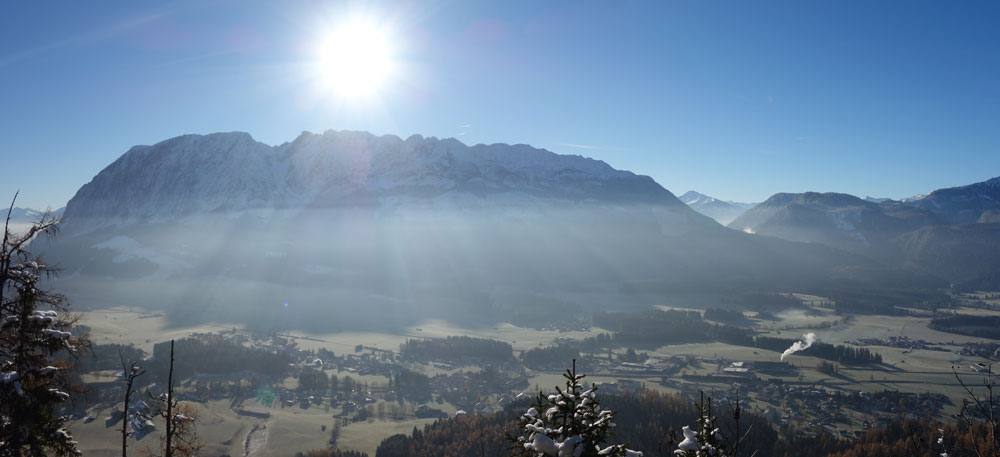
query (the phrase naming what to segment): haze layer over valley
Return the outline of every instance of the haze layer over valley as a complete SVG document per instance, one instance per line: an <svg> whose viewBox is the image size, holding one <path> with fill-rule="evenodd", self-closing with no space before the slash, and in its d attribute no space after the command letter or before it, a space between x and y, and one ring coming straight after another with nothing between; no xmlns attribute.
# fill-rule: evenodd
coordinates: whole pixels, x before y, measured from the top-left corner
<svg viewBox="0 0 1000 457"><path fill-rule="evenodd" d="M67 206L62 235L44 254L65 269L59 285L90 304L162 307L177 322L241 322L275 329L306 326L329 331L343 326L394 327L432 316L475 324L510 321L528 324L574 312L639 307L662 302L664 294L717 297L738 290L804 290L812 288L929 285L938 282L862 256L820 245L785 241L731 230L694 211L653 180L585 157L560 155L523 145L465 145L453 139L378 137L364 132L328 131L322 134L304 133L293 141L273 147L255 141L245 132L181 136L149 146L135 146L81 188Z"/></svg>

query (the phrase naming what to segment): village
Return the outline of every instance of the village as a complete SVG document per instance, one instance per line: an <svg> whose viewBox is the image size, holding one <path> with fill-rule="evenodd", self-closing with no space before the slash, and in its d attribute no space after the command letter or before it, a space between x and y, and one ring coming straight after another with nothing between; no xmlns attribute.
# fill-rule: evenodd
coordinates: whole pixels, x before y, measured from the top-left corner
<svg viewBox="0 0 1000 457"><path fill-rule="evenodd" d="M198 372L180 381L175 392L180 400L201 403L227 399L234 414L267 418L273 408L322 409L337 429L361 422L445 418L465 414L494 414L513 402L529 402L537 393L530 380L541 373L560 373L563 368L562 363L528 369L515 357L494 360L473 356L416 358L399 350L359 344L340 355L324 348L302 349L299 344L301 337L276 334L257 334L232 328L209 333L195 333L188 338L210 346L239 348L253 358L266 354L283 364L267 373L242 369L228 372ZM794 427L804 433L826 433L844 436L858 434L872 425L915 412L936 414L948 401L944 395L891 392L847 392L782 380L799 376L799 369L786 362L750 361L655 355L629 350L619 354L582 354L578 363L600 382L601 392L608 395L638 395L651 388L677 392L695 402L702 392L721 402L729 401L737 392L750 408L779 427ZM89 384L88 403L76 407L77 418L90 422L97 418L85 412L94 404L119 405L122 393L121 371ZM104 421L109 429L125 419L138 439L154 430L152 417L158 414L155 403L143 398L131 405L127 419L116 406ZM144 389L149 392L159 392L157 379L150 377ZM921 343L902 339L876 342L913 346ZM155 367L155 354L142 362Z"/></svg>

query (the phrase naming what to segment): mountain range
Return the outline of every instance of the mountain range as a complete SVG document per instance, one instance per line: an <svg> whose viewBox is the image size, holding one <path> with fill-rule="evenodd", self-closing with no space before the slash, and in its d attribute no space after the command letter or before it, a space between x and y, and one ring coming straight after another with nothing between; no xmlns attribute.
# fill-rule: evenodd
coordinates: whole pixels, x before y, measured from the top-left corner
<svg viewBox="0 0 1000 457"><path fill-rule="evenodd" d="M868 256L885 263L895 264L958 282L975 280L979 277L993 275L1000 270L1000 178L994 178L983 182L957 187L936 190L926 195L901 201L887 200L877 201L865 200L846 194L805 192L796 194L778 193L727 224L730 228L795 241L820 243Z"/></svg>
<svg viewBox="0 0 1000 457"><path fill-rule="evenodd" d="M522 145L479 145L468 147L453 139L424 138L416 134L404 140L392 135L378 137L364 132L329 132L319 135L305 132L292 142L273 147L255 141L247 133L225 133L206 135L186 135L149 146L135 146L82 187L67 207L66 217L73 222L87 217L99 225L174 218L201 212L238 211L259 208L326 208L376 205L382 207L417 204L426 206L467 207L502 205L508 200L520 206L542 202L608 202L653 203L666 208L679 202L650 178L611 168L606 163L577 156L564 156Z"/></svg>
<svg viewBox="0 0 1000 457"><path fill-rule="evenodd" d="M85 302L164 307L174 319L198 322L242 320L271 328L310 322L320 328L403 325L427 316L482 322L519 318L524 323L609 307L647 306L680 294L731 294L747 290L806 290L817 287L934 286L942 282L858 254L813 243L802 243L730 230L697 212L647 176L615 169L603 162L578 156L562 155L524 145L466 145L454 139L378 136L363 132L329 131L319 134L305 132L291 142L269 147L245 133L186 135L147 146L133 147L86 183L67 204L61 238L41 249L66 272L60 287Z"/></svg>
<svg viewBox="0 0 1000 457"><path fill-rule="evenodd" d="M10 230L17 232L27 228L32 223L37 221L46 211L29 208L12 207L9 214L10 218L8 222ZM56 217L61 217L65 209L63 208L49 212ZM7 215L6 210L3 214L5 220Z"/></svg>
<svg viewBox="0 0 1000 457"><path fill-rule="evenodd" d="M36 220L43 215L45 211L31 208L12 207L10 214L10 221L20 223L31 222ZM64 207L50 212L57 217L62 215L65 209Z"/></svg>

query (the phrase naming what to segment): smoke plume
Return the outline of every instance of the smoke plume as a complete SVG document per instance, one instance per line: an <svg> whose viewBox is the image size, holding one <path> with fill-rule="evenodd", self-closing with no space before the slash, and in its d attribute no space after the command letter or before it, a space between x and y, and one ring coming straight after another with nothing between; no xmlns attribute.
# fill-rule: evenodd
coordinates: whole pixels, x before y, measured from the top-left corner
<svg viewBox="0 0 1000 457"><path fill-rule="evenodd" d="M788 356L796 352L804 350L808 348L815 342L817 338L815 333L811 332L804 335L804 341L797 341L782 353L781 358L782 361Z"/></svg>

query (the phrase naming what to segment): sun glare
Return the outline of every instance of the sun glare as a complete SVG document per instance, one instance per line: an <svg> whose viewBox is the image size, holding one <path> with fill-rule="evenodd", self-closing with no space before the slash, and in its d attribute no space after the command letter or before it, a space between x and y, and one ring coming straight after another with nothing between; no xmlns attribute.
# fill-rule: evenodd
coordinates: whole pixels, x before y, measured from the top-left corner
<svg viewBox="0 0 1000 457"><path fill-rule="evenodd" d="M350 98L367 97L375 94L383 87L393 70L392 49L387 31L367 21L356 20L331 30L319 46L319 76L322 81L322 85L340 96Z"/></svg>

